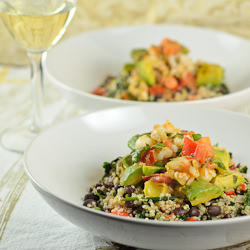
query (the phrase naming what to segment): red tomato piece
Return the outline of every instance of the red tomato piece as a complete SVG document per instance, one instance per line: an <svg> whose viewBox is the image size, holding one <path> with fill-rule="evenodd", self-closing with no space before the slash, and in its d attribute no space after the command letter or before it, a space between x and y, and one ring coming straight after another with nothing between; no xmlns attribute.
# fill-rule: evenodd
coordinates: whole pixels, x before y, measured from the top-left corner
<svg viewBox="0 0 250 250"><path fill-rule="evenodd" d="M92 93L92 94L99 95L103 96L105 93L105 91L101 88L97 88L93 90Z"/></svg>
<svg viewBox="0 0 250 250"><path fill-rule="evenodd" d="M164 94L164 90L162 86L160 84L156 84L156 85L150 87L149 90L149 94L152 95L162 95Z"/></svg>
<svg viewBox="0 0 250 250"><path fill-rule="evenodd" d="M178 85L178 81L175 77L171 76L166 76L168 77L164 77L163 81L163 85L168 89L172 90L176 89Z"/></svg>
<svg viewBox="0 0 250 250"><path fill-rule="evenodd" d="M196 142L197 143L197 147L195 152L194 155L196 160L202 162L204 162L207 158L215 156L214 155L214 150L211 144L209 137L202 137L201 139Z"/></svg>
<svg viewBox="0 0 250 250"><path fill-rule="evenodd" d="M230 170L235 170L236 168L235 164L232 164L234 165L230 167Z"/></svg>
<svg viewBox="0 0 250 250"><path fill-rule="evenodd" d="M174 213L170 213L172 214L167 215L166 219L171 219L174 215Z"/></svg>
<svg viewBox="0 0 250 250"><path fill-rule="evenodd" d="M190 89L194 89L196 88L195 79L194 75L190 72L188 72L184 77L180 79L180 85L182 86L186 86L190 88Z"/></svg>
<svg viewBox="0 0 250 250"><path fill-rule="evenodd" d="M195 153L197 147L197 143L190 139L191 138L185 137L184 140L182 152L182 156L190 156L190 155Z"/></svg>
<svg viewBox="0 0 250 250"><path fill-rule="evenodd" d="M238 186L242 189L241 190L245 191L246 189L246 184L244 183L243 183Z"/></svg>
<svg viewBox="0 0 250 250"><path fill-rule="evenodd" d="M226 195L236 195L235 190L228 190L224 193L226 193Z"/></svg>
<svg viewBox="0 0 250 250"><path fill-rule="evenodd" d="M111 214L121 216L127 217L131 217L131 215L123 211L113 211L115 212L111 212Z"/></svg>
<svg viewBox="0 0 250 250"><path fill-rule="evenodd" d="M193 217L191 217L186 220L187 221L195 221L197 220Z"/></svg>

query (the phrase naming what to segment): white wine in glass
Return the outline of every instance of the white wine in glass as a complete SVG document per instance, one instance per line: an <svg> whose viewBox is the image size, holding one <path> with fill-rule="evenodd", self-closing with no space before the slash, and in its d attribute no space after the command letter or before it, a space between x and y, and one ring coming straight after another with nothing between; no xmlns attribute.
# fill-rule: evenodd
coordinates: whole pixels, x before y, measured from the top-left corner
<svg viewBox="0 0 250 250"><path fill-rule="evenodd" d="M57 43L64 33L74 14L76 6L76 0L0 0L0 16L9 31L22 47L26 50L31 63L31 82L32 114L32 121L29 128L16 128L6 129L1 136L1 142L4 147L10 150L23 153L27 145L33 137L43 129L44 125L43 105L44 99L44 86L43 63L46 57L47 52L51 47Z"/></svg>

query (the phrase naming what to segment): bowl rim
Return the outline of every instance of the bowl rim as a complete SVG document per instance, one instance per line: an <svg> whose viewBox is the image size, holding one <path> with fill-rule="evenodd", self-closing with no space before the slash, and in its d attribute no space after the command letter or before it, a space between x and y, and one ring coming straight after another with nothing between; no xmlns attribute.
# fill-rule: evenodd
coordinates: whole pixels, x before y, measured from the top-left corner
<svg viewBox="0 0 250 250"><path fill-rule="evenodd" d="M214 33L219 35L221 34L235 39L239 39L245 42L250 44L250 41L243 37L238 36L231 33L210 28L191 25L169 24L144 24L140 25L123 26L115 27L116 26L98 29L80 33L76 35L67 38L60 43L58 47L62 46L72 40L76 40L80 37L88 36L94 34L105 31L112 32L123 29L131 29L146 28L161 27L176 28L180 29L195 30L203 32L209 32ZM127 104L141 104L146 103L150 104L155 103L159 103L157 102L128 100L118 99L107 97L100 96L93 94L89 92L83 91L70 86L67 82L63 82L55 78L55 77L50 71L46 61L44 66L46 71L47 77L58 87L66 91L79 96L91 98L97 101L104 101L109 103L126 105ZM172 101L162 102L168 104L181 105L189 103L202 104L207 104L215 102L225 101L234 98L240 97L244 95L250 94L250 82L248 87L237 91L231 92L225 95L198 100L188 101L177 101L179 102Z"/></svg>
<svg viewBox="0 0 250 250"><path fill-rule="evenodd" d="M80 120L84 117L90 115L101 112L105 112L114 110L139 108L143 107L147 108L146 105L137 105L135 106L127 106L111 108L100 110L95 111L88 113L87 112L81 115L76 116L52 126L45 129L32 140L26 149L23 157L24 169L31 182L36 189L40 192L59 202L72 207L79 210L98 216L103 216L110 219L131 223L141 224L146 226L175 227L200 227L207 226L211 227L216 226L221 226L229 224L236 224L250 222L250 215L233 218L213 220L203 221L194 221L196 222L188 221L172 221L162 221L148 220L137 218L130 218L111 214L101 211L96 210L83 206L78 205L54 194L50 191L42 184L37 181L35 177L31 174L27 160L29 155L29 151L32 147L35 142L41 137L45 135L48 131L55 130L57 126L61 126L67 123L70 123L76 120ZM219 109L208 107L191 106L185 108L200 110L204 111L209 110L213 112L226 113L237 117L244 117L250 120L250 116L245 114L239 113L234 111ZM181 108L179 107L171 107L174 108ZM79 201L81 198L79 196Z"/></svg>

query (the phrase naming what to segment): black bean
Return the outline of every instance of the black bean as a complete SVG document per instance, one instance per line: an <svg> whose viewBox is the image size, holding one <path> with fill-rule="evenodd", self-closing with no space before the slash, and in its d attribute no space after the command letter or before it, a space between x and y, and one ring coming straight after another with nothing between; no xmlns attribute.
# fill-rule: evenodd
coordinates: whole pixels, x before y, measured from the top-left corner
<svg viewBox="0 0 250 250"><path fill-rule="evenodd" d="M116 191L121 187L120 184L116 184L115 183L114 188Z"/></svg>
<svg viewBox="0 0 250 250"><path fill-rule="evenodd" d="M95 188L100 187L103 185L99 183L95 185Z"/></svg>
<svg viewBox="0 0 250 250"><path fill-rule="evenodd" d="M96 205L97 203L95 202L97 201L92 199L88 199L84 201L83 206L88 206L88 204L92 205L92 204Z"/></svg>
<svg viewBox="0 0 250 250"><path fill-rule="evenodd" d="M189 212L182 207L177 207L179 208L175 208L173 211L173 212L175 215L179 215L181 217L187 214Z"/></svg>
<svg viewBox="0 0 250 250"><path fill-rule="evenodd" d="M223 219L232 218L232 215L230 214L225 214L225 217L224 215Z"/></svg>
<svg viewBox="0 0 250 250"><path fill-rule="evenodd" d="M105 195L104 191L97 189L97 191L100 195L105 196Z"/></svg>
<svg viewBox="0 0 250 250"><path fill-rule="evenodd" d="M198 208L196 207L192 207L189 211L189 215L190 217L194 216L198 217L200 214L200 212Z"/></svg>
<svg viewBox="0 0 250 250"><path fill-rule="evenodd" d="M132 194L135 190L131 185L127 185L126 187L125 185L125 192L128 194Z"/></svg>
<svg viewBox="0 0 250 250"><path fill-rule="evenodd" d="M217 202L216 199L213 199L209 201L210 203L211 206L212 204Z"/></svg>
<svg viewBox="0 0 250 250"><path fill-rule="evenodd" d="M210 205L208 208L208 214L212 216L217 216L221 214L221 207L220 207L216 205Z"/></svg>
<svg viewBox="0 0 250 250"><path fill-rule="evenodd" d="M136 210L136 211L141 213L143 210L142 205L137 205Z"/></svg>
<svg viewBox="0 0 250 250"><path fill-rule="evenodd" d="M162 98L164 96L160 93L157 93L155 96L155 98L156 100Z"/></svg>
<svg viewBox="0 0 250 250"><path fill-rule="evenodd" d="M84 200L92 199L97 201L98 199L99 201L99 197L96 195L92 193L89 193L85 195Z"/></svg>
<svg viewBox="0 0 250 250"><path fill-rule="evenodd" d="M106 188L111 188L115 185L113 183L109 182L105 183L104 181L103 184Z"/></svg>
<svg viewBox="0 0 250 250"><path fill-rule="evenodd" d="M125 205L127 208L132 208L133 209L137 208L137 207L136 203L135 205L133 201L127 201L126 200Z"/></svg>

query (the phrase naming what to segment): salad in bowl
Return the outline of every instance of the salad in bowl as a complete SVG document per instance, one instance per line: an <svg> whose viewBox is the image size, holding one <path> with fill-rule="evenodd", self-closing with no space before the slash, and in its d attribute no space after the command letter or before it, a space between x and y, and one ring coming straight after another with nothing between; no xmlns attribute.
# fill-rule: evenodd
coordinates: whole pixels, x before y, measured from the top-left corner
<svg viewBox="0 0 250 250"><path fill-rule="evenodd" d="M174 221L201 221L233 218L250 214L250 188L247 176L247 165L233 162L233 154L220 145L212 145L209 137L200 134L193 131L182 130L174 126L168 119L163 125L155 124L151 132L135 135L127 142L131 151L127 156L118 157L112 161L103 163L104 173L103 178L89 188L89 193L85 194L83 205L94 209L120 216L140 218L147 220Z"/></svg>
<svg viewBox="0 0 250 250"><path fill-rule="evenodd" d="M152 45L146 49L135 49L131 50L131 54L132 62L124 65L120 73L116 76L108 76L103 82L100 87L94 89L91 93L98 95L118 99L140 101L169 102L198 100L221 96L229 93L229 89L224 83L224 70L221 66L201 61L194 62L188 54L189 50L181 44L168 38L164 38L159 45Z"/></svg>

